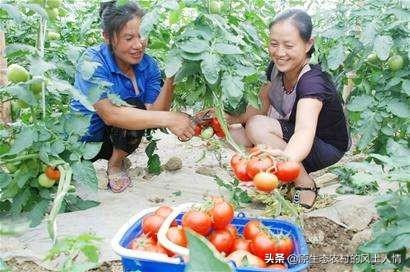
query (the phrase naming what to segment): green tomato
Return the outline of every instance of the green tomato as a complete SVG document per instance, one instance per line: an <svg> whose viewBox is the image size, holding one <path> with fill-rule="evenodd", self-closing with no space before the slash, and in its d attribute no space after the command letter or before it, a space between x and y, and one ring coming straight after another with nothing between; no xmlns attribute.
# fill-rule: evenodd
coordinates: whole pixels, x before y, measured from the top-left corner
<svg viewBox="0 0 410 272"><path fill-rule="evenodd" d="M366 59L367 62L374 62L378 60L378 57L376 53L372 53L368 55Z"/></svg>
<svg viewBox="0 0 410 272"><path fill-rule="evenodd" d="M390 68L392 71L396 71L400 70L403 66L404 61L402 57L399 55L394 55L388 59L388 64Z"/></svg>
<svg viewBox="0 0 410 272"><path fill-rule="evenodd" d="M59 15L59 10L56 8L47 8L46 11L50 20L56 20Z"/></svg>
<svg viewBox="0 0 410 272"><path fill-rule="evenodd" d="M47 188L48 188L52 187L55 183L55 180L50 179L45 175L47 174L43 173L42 174L38 176L38 181L40 186Z"/></svg>
<svg viewBox="0 0 410 272"><path fill-rule="evenodd" d="M28 71L23 67L17 64L11 64L8 68L7 74L7 78L10 82L15 83L24 82L28 80L30 75Z"/></svg>
<svg viewBox="0 0 410 272"><path fill-rule="evenodd" d="M211 1L209 5L210 11L212 13L217 14L221 12L222 4L220 1Z"/></svg>
<svg viewBox="0 0 410 272"><path fill-rule="evenodd" d="M47 34L47 38L50 40L59 40L60 38L60 34L56 32L52 31L49 31Z"/></svg>
<svg viewBox="0 0 410 272"><path fill-rule="evenodd" d="M200 135L201 139L205 140L209 139L214 135L214 131L213 131L212 127L208 127L202 130Z"/></svg>
<svg viewBox="0 0 410 272"><path fill-rule="evenodd" d="M29 89L34 93L32 94L39 94L42 90L42 84L43 80L41 76L34 76L30 83Z"/></svg>
<svg viewBox="0 0 410 272"><path fill-rule="evenodd" d="M47 0L47 6L50 8L59 8L62 2L62 0Z"/></svg>

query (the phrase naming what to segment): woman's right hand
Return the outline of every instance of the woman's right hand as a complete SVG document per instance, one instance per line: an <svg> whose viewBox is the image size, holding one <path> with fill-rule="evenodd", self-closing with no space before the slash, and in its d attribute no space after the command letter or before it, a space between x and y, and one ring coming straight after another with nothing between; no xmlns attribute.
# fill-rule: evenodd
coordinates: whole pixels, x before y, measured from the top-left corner
<svg viewBox="0 0 410 272"><path fill-rule="evenodd" d="M171 114L170 119L169 125L167 126L171 133L175 134L181 141L187 141L191 139L194 135L195 131L195 124L189 115L184 113L176 112L168 112Z"/></svg>

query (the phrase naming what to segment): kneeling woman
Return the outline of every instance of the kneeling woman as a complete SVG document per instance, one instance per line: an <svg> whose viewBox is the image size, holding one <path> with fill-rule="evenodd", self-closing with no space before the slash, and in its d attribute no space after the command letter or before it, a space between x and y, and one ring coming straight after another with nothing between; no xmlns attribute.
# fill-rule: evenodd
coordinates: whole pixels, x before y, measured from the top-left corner
<svg viewBox="0 0 410 272"><path fill-rule="evenodd" d="M261 110L249 106L245 113L239 116L227 116L229 124L240 123L244 125L237 128L232 128L231 133L236 141L248 147L258 144L265 144L278 149L292 160L299 162L303 165L301 173L295 181L295 191L294 200L307 208L311 208L317 195L317 191L314 181L308 173L322 169L335 163L340 160L349 147L349 138L347 125L342 106L335 87L329 76L322 71L319 65L313 65L309 64L310 57L314 50L312 36L312 24L310 16L305 11L293 9L278 15L269 27L270 33L269 53L272 60L267 70L268 83L263 86L260 95L262 103Z"/></svg>

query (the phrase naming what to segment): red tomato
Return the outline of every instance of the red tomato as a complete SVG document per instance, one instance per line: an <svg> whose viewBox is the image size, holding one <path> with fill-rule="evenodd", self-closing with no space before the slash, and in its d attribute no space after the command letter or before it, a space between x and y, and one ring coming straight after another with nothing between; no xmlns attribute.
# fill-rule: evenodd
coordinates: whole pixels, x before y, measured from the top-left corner
<svg viewBox="0 0 410 272"><path fill-rule="evenodd" d="M254 255L247 251L243 250L239 250L232 252L228 257L227 255L227 259L230 260L234 261L237 267L249 266L254 267L262 268L266 267L266 263L260 258Z"/></svg>
<svg viewBox="0 0 410 272"><path fill-rule="evenodd" d="M227 230L214 230L210 235L208 239L215 247L219 252L229 254L232 250L232 249L234 242L234 238L231 233Z"/></svg>
<svg viewBox="0 0 410 272"><path fill-rule="evenodd" d="M231 233L234 238L238 237L237 236L237 230L235 226L231 224L230 224L226 227L226 231L227 230Z"/></svg>
<svg viewBox="0 0 410 272"><path fill-rule="evenodd" d="M266 172L259 172L254 176L253 181L255 186L258 190L266 192L270 192L278 187L279 183L278 179L274 174Z"/></svg>
<svg viewBox="0 0 410 272"><path fill-rule="evenodd" d="M144 217L142 223L142 227L143 233L151 237L156 237L156 235L164 220L165 219L161 216L156 214L152 214Z"/></svg>
<svg viewBox="0 0 410 272"><path fill-rule="evenodd" d="M288 183L292 181L298 177L300 172L300 167L299 163L292 161L288 161L286 162L282 162L278 163L277 168L277 172L275 173L279 180L280 180L284 183Z"/></svg>
<svg viewBox="0 0 410 272"><path fill-rule="evenodd" d="M168 217L168 215L172 212L172 208L168 206L164 205L160 207L154 212L154 213L164 218Z"/></svg>
<svg viewBox="0 0 410 272"><path fill-rule="evenodd" d="M185 213L182 219L182 226L185 227L189 228L198 233L204 236L208 235L211 230L212 226L212 221L210 216L209 216L205 213L201 211L198 211L192 210Z"/></svg>
<svg viewBox="0 0 410 272"><path fill-rule="evenodd" d="M243 238L236 238L234 242L233 249L234 251L239 250L243 250L250 251L250 245L251 241Z"/></svg>
<svg viewBox="0 0 410 272"><path fill-rule="evenodd" d="M231 158L230 165L232 169L235 169L237 164L240 163L241 160L243 159L241 155L239 154L234 154Z"/></svg>
<svg viewBox="0 0 410 272"><path fill-rule="evenodd" d="M292 238L289 238L291 237L284 235L286 236L279 236L276 242L276 247L277 253L281 253L284 254L285 259L286 258L293 253L294 249L294 246Z"/></svg>
<svg viewBox="0 0 410 272"><path fill-rule="evenodd" d="M246 169L247 170L247 174L252 178L258 173L266 170L270 167L272 166L273 162L271 158L267 156L265 156L261 158L259 157L253 157L248 161Z"/></svg>
<svg viewBox="0 0 410 272"><path fill-rule="evenodd" d="M225 133L224 133L222 128L220 124L218 119L215 116L211 121L211 125L216 135L221 138L225 137Z"/></svg>
<svg viewBox="0 0 410 272"><path fill-rule="evenodd" d="M184 231L180 226L176 226L174 227L170 227L168 230L166 235L169 240L175 244L180 245L178 246L186 247L187 245L187 239Z"/></svg>
<svg viewBox="0 0 410 272"><path fill-rule="evenodd" d="M234 210L232 206L228 203L224 201L220 201L220 202L214 204L213 208L210 210L210 214L214 223L212 225L214 229L219 230L225 229L231 222L234 216Z"/></svg>
<svg viewBox="0 0 410 272"><path fill-rule="evenodd" d="M262 227L263 227L261 222L257 220L251 220L244 226L243 233L245 239L251 240L258 234L262 231Z"/></svg>
<svg viewBox="0 0 410 272"><path fill-rule="evenodd" d="M249 181L253 179L248 175L247 170L247 161L246 159L241 159L233 170L234 173L237 178L241 181Z"/></svg>
<svg viewBox="0 0 410 272"><path fill-rule="evenodd" d="M264 260L269 259L275 258L276 254L276 243L275 239L266 233L265 232L261 232L255 236L252 240L252 241L250 245L251 253L252 253L261 258Z"/></svg>
<svg viewBox="0 0 410 272"><path fill-rule="evenodd" d="M47 166L46 170L45 171L46 176L50 179L53 180L58 181L60 178L60 173L58 169L51 166Z"/></svg>
<svg viewBox="0 0 410 272"><path fill-rule="evenodd" d="M199 136L201 133L202 129L200 125L196 125L195 129L194 130L194 136Z"/></svg>

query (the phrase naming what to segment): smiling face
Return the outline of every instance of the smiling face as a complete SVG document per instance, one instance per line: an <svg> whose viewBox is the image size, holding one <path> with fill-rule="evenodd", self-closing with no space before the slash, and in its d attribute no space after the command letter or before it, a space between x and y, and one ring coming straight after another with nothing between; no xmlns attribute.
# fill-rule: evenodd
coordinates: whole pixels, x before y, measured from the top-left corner
<svg viewBox="0 0 410 272"><path fill-rule="evenodd" d="M269 53L272 60L274 61L275 65L279 71L285 73L297 71L305 62L307 58L307 54L313 44L313 38L306 42L300 36L298 28L289 20L285 20L274 24L270 29L270 34Z"/></svg>
<svg viewBox="0 0 410 272"><path fill-rule="evenodd" d="M126 69L132 65L138 64L142 60L144 52L146 45L146 40L141 38L140 33L140 26L141 20L139 17L135 17L126 23L120 31L116 33L111 41L114 54L118 65L122 70ZM109 37L105 37L107 42L109 41Z"/></svg>

